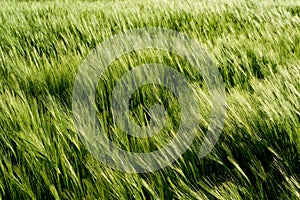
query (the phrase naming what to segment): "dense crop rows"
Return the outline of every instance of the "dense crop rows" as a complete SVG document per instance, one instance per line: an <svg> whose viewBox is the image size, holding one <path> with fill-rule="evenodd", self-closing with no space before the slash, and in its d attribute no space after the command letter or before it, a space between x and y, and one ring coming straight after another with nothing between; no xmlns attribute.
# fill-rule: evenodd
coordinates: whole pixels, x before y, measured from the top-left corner
<svg viewBox="0 0 300 200"><path fill-rule="evenodd" d="M132 1L127 0L110 2L72 1L11 2L1 1L0 12L0 186L0 198L7 199L132 199L168 199L172 198L191 199L300 199L300 44L300 4L295 1L199 1ZM227 104L227 113L225 125L220 139L211 153L203 159L197 158L197 148L200 144L200 138L206 130L208 108L206 99L207 91L201 84L201 77L193 77L191 66L178 56L163 51L151 50L130 53L117 60L113 65L115 70L107 72L107 80L98 83L99 119L110 130L109 94L114 83L127 69L139 64L158 62L172 66L186 75L200 95L203 117L200 124L199 137L188 151L177 161L164 169L150 173L140 174L129 174L106 167L92 157L79 139L72 115L72 90L77 71L89 52L105 39L126 30L143 27L159 27L172 29L184 33L197 40L211 57L221 74L226 88ZM166 132L153 140L133 139L118 131L113 132L112 140L121 147L133 151L152 150L164 144L176 129L178 106L175 98L167 97L170 93L157 86L151 86L160 91L150 95L149 89L145 88L138 92L133 98L132 106L137 120L146 123L147 118L140 103L147 100L152 103L161 98L168 110L170 119Z"/></svg>

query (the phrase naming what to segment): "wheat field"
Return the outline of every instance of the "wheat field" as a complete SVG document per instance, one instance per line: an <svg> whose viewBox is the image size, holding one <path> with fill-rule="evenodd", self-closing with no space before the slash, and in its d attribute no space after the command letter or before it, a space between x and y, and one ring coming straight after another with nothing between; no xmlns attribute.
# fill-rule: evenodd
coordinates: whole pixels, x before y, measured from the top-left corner
<svg viewBox="0 0 300 200"><path fill-rule="evenodd" d="M300 199L300 2L292 0L233 0L209 1L159 0L69 1L59 0L55 1L0 1L0 177L0 199L227 199ZM124 31L148 27L156 27L170 29L183 33L196 40L210 57L222 76L226 94L226 119L220 138L211 152L201 160L197 155L197 149L206 130L209 110L208 94L201 77L195 76L192 67L182 58L168 52L157 50L147 50L132 52L118 59L112 64L113 70L107 71L104 78L97 85L98 119L107 129L108 134L113 142L128 151L147 152L162 146L176 133L179 108L178 102L172 93L156 85L143 88L134 94L131 105L136 121L143 125L147 124L147 116L144 108L158 101L162 102L168 111L169 121L164 131L153 139L131 138L121 131L113 129L110 108L110 95L113 86L123 73L137 65L156 62L166 64L183 73L190 81L199 95L201 111L204 117L199 124L198 136L188 150L176 161L163 169L146 173L127 173L105 166L88 151L80 139L74 120L72 109L72 91L76 75L82 63L91 51L104 40Z"/></svg>

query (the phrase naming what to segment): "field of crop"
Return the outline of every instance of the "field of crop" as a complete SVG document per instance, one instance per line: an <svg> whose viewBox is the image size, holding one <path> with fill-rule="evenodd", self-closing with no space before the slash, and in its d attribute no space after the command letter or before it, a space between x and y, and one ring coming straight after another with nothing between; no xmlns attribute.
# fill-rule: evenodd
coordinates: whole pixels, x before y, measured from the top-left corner
<svg viewBox="0 0 300 200"><path fill-rule="evenodd" d="M0 199L227 199L300 199L300 2L296 0L220 0L190 0L160 0L70 1L3 1L0 5ZM165 51L149 49L129 53L116 60L97 85L97 114L100 124L104 126L110 139L121 148L134 152L148 152L161 147L173 137L178 127L180 110L178 102L174 96L164 88L157 85L149 85L134 93L131 103L132 114L137 123L144 127L148 122L147 107L161 101L169 114L165 129L154 137L146 139L130 137L114 127L110 109L112 89L115 83L124 73L135 66L146 63L161 63L172 67L184 75L193 86L199 98L199 110L194 110L203 116L199 122L198 134L190 148L176 161L163 169L146 173L128 173L108 167L95 158L85 147L79 137L72 110L72 92L76 75L81 65L92 50L103 41L118 33L133 29L146 27L156 27L170 29L183 33L198 41L217 67L222 77L226 93L226 119L220 138L212 151L204 159L197 156L203 134L207 131L210 109L208 98L209 94L201 77L195 76L192 66L181 57Z"/></svg>

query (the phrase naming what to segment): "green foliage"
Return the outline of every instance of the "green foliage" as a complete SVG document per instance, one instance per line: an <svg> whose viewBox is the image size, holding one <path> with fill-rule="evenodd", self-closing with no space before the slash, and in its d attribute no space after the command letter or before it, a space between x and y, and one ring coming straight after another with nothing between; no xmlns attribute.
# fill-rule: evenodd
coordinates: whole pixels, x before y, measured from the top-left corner
<svg viewBox="0 0 300 200"><path fill-rule="evenodd" d="M300 26L299 3L292 1L199 1L126 1L83 1L37 1L1 2L0 17L0 198L7 199L192 199L300 199L300 93ZM167 91L155 85L143 88L135 93L131 100L132 114L138 124L148 124L147 108L158 101L167 108L169 117L168 125L160 134L148 140L129 137L112 126L110 106L110 93L114 84L123 73L133 67L145 63L161 63L173 67L184 74L190 81L199 96L200 103L199 110L203 116L199 123L199 134L191 147L178 161L163 169L155 172L142 174L128 174L108 168L92 157L79 139L73 120L71 105L73 84L78 68L90 51L107 38L126 30L144 27L159 27L173 29L187 34L201 43L219 69L225 85L228 104L226 122L220 139L211 153L203 159L197 158L197 151L201 144L201 139L207 128L209 109L208 94L206 86L202 84L202 78L195 75L191 66L178 56L159 50L135 52L125 55L113 63L114 71L106 71L106 79L99 81L97 93L99 123L104 124L111 139L122 148L133 151L151 151L164 145L175 133L180 109L175 97Z"/></svg>

